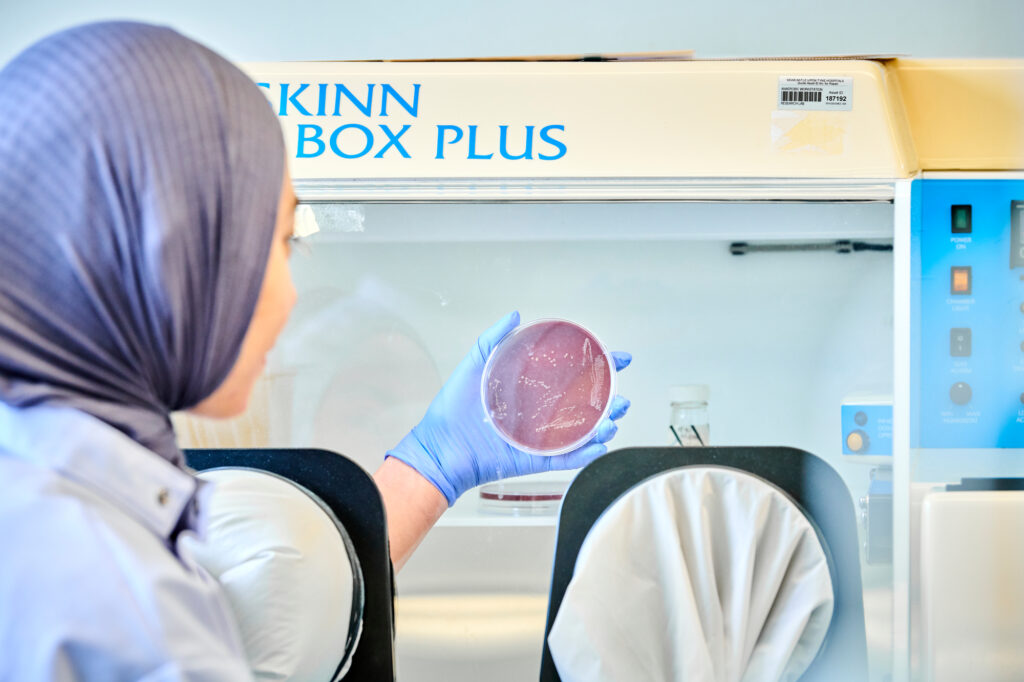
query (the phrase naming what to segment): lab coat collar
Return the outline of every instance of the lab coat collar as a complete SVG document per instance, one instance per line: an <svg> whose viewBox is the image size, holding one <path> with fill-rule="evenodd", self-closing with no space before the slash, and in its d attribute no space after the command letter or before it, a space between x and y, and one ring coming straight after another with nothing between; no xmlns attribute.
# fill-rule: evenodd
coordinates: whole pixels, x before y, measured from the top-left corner
<svg viewBox="0 0 1024 682"><path fill-rule="evenodd" d="M0 402L0 452L49 468L91 490L137 520L154 533L172 543L179 531L189 529L202 536L204 528L203 502L210 489L194 477L107 424L79 410L46 406L18 408Z"/></svg>

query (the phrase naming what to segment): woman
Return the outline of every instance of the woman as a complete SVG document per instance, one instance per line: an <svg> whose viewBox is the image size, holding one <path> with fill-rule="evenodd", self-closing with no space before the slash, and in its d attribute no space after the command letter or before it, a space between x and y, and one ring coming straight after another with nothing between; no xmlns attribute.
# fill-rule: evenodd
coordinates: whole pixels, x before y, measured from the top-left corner
<svg viewBox="0 0 1024 682"><path fill-rule="evenodd" d="M225 59L168 29L129 23L104 23L72 29L36 43L0 71L0 541L0 680L247 679L249 674L234 622L219 587L177 543L183 533L203 533L203 499L211 492L186 471L168 416L177 409L217 418L240 414L296 299L287 261L296 200L287 171L279 124L259 89ZM513 313L485 332L418 424L386 458L376 476L388 513L393 560L400 566L446 507L468 488L498 477L580 466L604 452L616 426L608 419L593 443L574 453L554 458L531 457L508 447L482 423L477 393L483 364L495 344L519 322ZM612 417L622 416L628 404L619 398Z"/></svg>

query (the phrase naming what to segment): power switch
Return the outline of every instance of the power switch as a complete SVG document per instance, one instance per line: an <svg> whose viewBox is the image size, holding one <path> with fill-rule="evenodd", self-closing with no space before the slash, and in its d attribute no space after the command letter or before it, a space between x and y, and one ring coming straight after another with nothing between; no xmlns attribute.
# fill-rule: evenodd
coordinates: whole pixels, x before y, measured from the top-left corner
<svg viewBox="0 0 1024 682"><path fill-rule="evenodd" d="M972 337L970 328L952 328L950 331L950 355L954 357L969 357L971 354L971 345Z"/></svg>
<svg viewBox="0 0 1024 682"><path fill-rule="evenodd" d="M972 205L951 205L951 233L972 233Z"/></svg>

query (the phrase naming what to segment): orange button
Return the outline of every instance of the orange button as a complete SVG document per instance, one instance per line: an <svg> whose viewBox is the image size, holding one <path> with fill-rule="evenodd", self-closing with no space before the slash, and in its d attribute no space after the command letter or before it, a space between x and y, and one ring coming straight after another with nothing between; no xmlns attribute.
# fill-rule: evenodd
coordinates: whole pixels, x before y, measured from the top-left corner
<svg viewBox="0 0 1024 682"><path fill-rule="evenodd" d="M971 288L970 267L953 267L951 274L951 291L955 294L967 294L971 293Z"/></svg>

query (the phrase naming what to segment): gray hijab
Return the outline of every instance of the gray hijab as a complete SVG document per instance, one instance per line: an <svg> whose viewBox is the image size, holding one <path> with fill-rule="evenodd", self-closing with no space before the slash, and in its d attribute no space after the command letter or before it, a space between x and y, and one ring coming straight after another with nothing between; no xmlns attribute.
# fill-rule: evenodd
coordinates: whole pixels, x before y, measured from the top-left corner
<svg viewBox="0 0 1024 682"><path fill-rule="evenodd" d="M199 403L221 383L234 363L256 303L272 239L284 167L284 147L279 124L263 94L241 71L213 52L167 28L120 22L87 25L56 34L29 48L0 70L0 401L19 406L45 404L75 408L101 419L177 465L182 463L168 413Z"/></svg>

